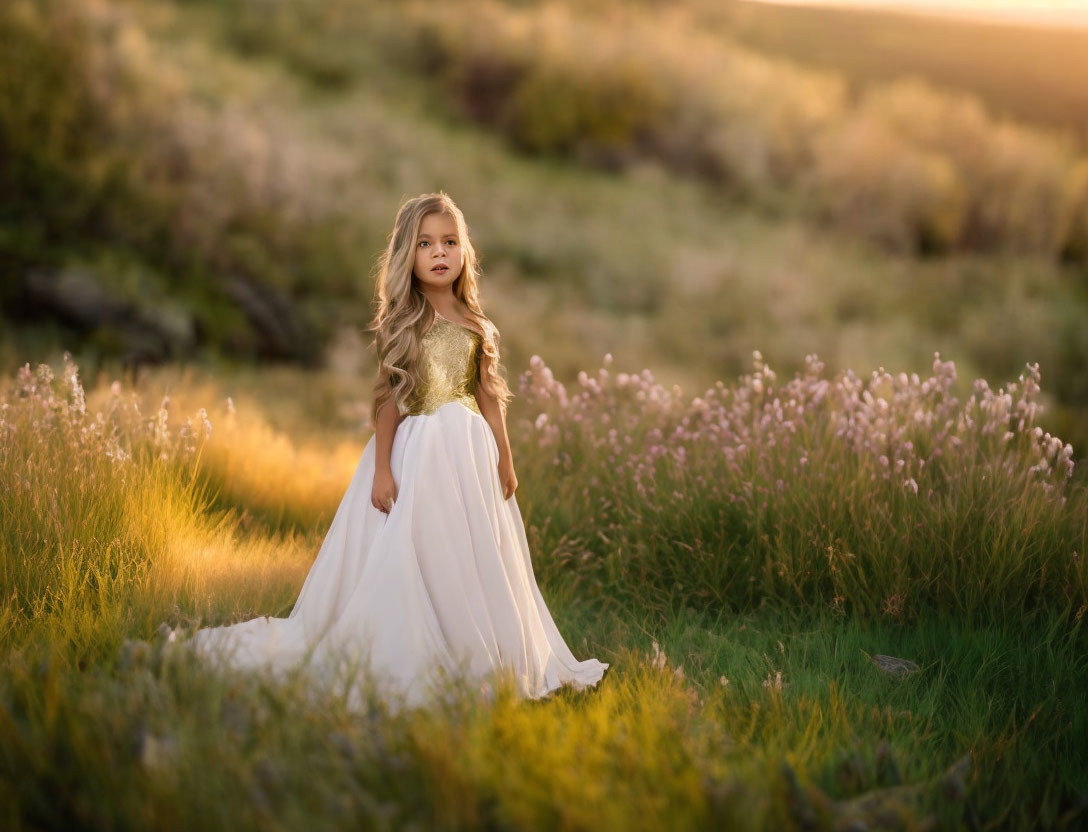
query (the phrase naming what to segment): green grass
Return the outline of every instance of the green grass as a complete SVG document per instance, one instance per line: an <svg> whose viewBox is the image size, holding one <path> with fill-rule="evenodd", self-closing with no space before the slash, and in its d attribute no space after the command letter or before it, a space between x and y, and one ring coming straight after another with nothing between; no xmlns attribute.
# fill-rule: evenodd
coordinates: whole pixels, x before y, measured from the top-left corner
<svg viewBox="0 0 1088 832"><path fill-rule="evenodd" d="M271 427L254 399L240 398L233 429L211 400L212 435L203 442L184 436L182 419L212 386L174 379L164 422L147 403L161 400L163 377L117 393L97 386L83 400L67 366L52 380L44 370L7 382L2 398L0 473L11 486L0 519L0 794L6 828L138 827L173 828L524 828L831 829L857 818L915 824L930 815L948 829L968 822L1013 829L1071 825L1085 818L1088 660L1085 656L1082 482L1067 483L1068 517L1039 497L1011 503L999 490L987 497L976 478L930 474L923 484L945 481L952 499L936 502L960 528L946 553L935 537L896 541L896 528L861 525L852 548L867 562L870 580L803 587L800 577L835 565L816 549L806 563L782 536L722 538L714 559L712 522L700 527L684 519L733 505L739 530L759 512L724 500L694 478L686 484L705 489L690 509L659 511L657 498L628 497L625 526L616 528L605 494L622 495L629 472L602 479L608 463L590 450L600 424L567 441L574 469L555 467L527 428L512 430L534 567L547 602L573 651L613 665L599 687L526 703L499 680L494 702L457 683L429 708L392 712L374 698L361 713L297 673L281 679L214 669L178 647L194 626L289 612L322 536L322 510L335 506L361 446L337 462L335 435L324 448L340 483L324 487L305 457L319 452L301 415L290 433ZM880 488L856 489L828 454L837 441L822 435L810 452L825 449L825 520L838 528L881 511ZM1031 454L1026 443L975 447L964 429L961 448L982 453L967 473L996 472L1011 485ZM284 465L316 499L313 510L250 522L284 484ZM699 587L729 573L743 578L754 554L764 592L727 594L709 604ZM654 408L613 402L611 382L599 376L614 424L654 430L664 416ZM889 604L885 594L928 574L934 593L955 599L943 607ZM886 518L927 525L925 502L904 500ZM899 678L875 666L876 653L910 659L919 671ZM806 529L802 504L785 499L779 531ZM746 472L757 485L776 451L754 439L761 450ZM215 504L200 471L231 492L231 506ZM547 410L562 430L592 409ZM993 545L1001 539L1037 560L1016 564ZM659 471L660 489L681 484L682 468ZM987 498L1007 509L974 523ZM525 394L512 426L540 405ZM687 591L660 583L686 570ZM927 570L926 555L964 569ZM133 457L118 465L103 455L120 447ZM642 535L648 545L634 557L621 555ZM580 483L593 490L588 501L570 489ZM750 376L731 391L743 398ZM572 499L595 510L571 512ZM1060 571L1075 549L1073 571Z"/></svg>
<svg viewBox="0 0 1088 832"><path fill-rule="evenodd" d="M814 807L825 797L840 804L876 788L927 782L970 753L965 804L931 789L898 809L890 794L877 803L916 820L933 804L947 817L975 816L1014 829L1084 818L1073 809L1086 792L1085 708L1078 694L1088 682L1083 634L1050 632L1045 623L974 629L934 617L907 627L827 615L795 616L774 608L712 618L682 614L663 624L561 603L562 593L543 589L574 652L614 663L600 689L523 704L503 693L490 708L468 695L418 713L352 715L336 697L309 698L301 678L275 683L256 676L211 674L143 626L123 634L151 641L154 647L79 667L34 650L9 652L0 689L0 732L7 828L89 826L185 828L328 827L351 823L380 828L639 828L800 828L781 796L788 791L781 764L797 771ZM922 669L905 678L888 676L867 658L876 652L912 658ZM895 765L878 765L878 748L889 746ZM654 640L668 659L654 667Z"/></svg>

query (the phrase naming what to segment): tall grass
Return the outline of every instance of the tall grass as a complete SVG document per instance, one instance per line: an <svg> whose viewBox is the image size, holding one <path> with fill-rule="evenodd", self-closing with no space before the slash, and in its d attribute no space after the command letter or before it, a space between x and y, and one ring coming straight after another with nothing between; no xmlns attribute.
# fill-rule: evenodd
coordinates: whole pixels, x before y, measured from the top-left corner
<svg viewBox="0 0 1088 832"><path fill-rule="evenodd" d="M523 401L514 434L523 438L518 462L531 485L530 517L540 515L537 567L546 581L572 581L666 617L685 607L741 610L772 602L908 621L934 611L988 624L1015 609L1026 615L1042 611L1078 625L1088 605L1084 556L1088 530L1084 488L1073 477L1072 447L1036 426L1039 390L1037 365L997 392L980 378L965 403L951 394L956 366L935 356L931 378L876 371L866 383L850 372L828 380L816 355L807 357L807 373L782 384L757 352L754 371L733 388L720 384L688 402L653 381L652 373L614 373L580 374L579 390L571 395L538 357L519 380ZM171 433L168 396L151 416L115 384L92 417L74 363L62 371L63 397L48 366L21 370L4 403L4 480L12 483L3 537L11 555L3 575L10 620L33 610L32 619L63 621L71 604L91 611L137 575L150 589L200 591L194 580L227 582L251 564L243 553L267 534L295 554L279 581L304 567L298 545L324 530L360 450L346 445L336 468L321 465L321 448L303 449L250 415L242 425L228 412L215 439L204 408ZM249 513L263 522L238 526ZM231 537L254 531L249 544Z"/></svg>
<svg viewBox="0 0 1088 832"><path fill-rule="evenodd" d="M211 509L239 513L244 528L260 528L274 534L296 531L307 534L324 531L349 481L363 449L363 438L344 438L333 441L325 437L308 439L272 425L253 398L221 397L214 383L183 382L177 385L175 398L182 403L214 402L206 412L216 428L213 438L205 443L195 474L208 493Z"/></svg>
<svg viewBox="0 0 1088 832"><path fill-rule="evenodd" d="M849 821L953 824L967 817L1017 828L1077 819L1086 761L1078 742L1087 717L1077 693L1088 679L1077 595L1041 598L1084 572L1061 570L1056 549L1083 551L1083 519L1061 514L1084 498L1063 448L1031 429L1037 386L1031 367L1013 392L976 387L973 404L951 404L946 392L954 367L936 360L933 378L824 379L813 356L809 376L781 385L768 367L688 403L643 375L597 373L569 395L539 360L524 374L512 434L537 574L555 616L576 653L606 656L617 668L596 690L525 703L501 683L490 701L456 685L430 707L399 713L370 698L361 713L298 673L283 677L215 670L178 647L200 622L286 614L319 542L308 511L257 526L243 523L245 510L268 499L257 483L265 465L274 482L285 461L197 410L181 420L178 404L207 388L159 394L110 384L85 392L76 365L24 367L0 389L0 475L7 488L3 504L0 642L0 800L8 829L116 826L265 828L270 825L477 828L836 828ZM958 539L971 565L933 575L932 596L951 600L935 614L923 604L886 605L886 590L918 586L928 561L919 542L881 540L927 518L928 490L965 530ZM841 524L882 510L884 523L854 549L873 573L864 583L841 549L806 602L794 583L806 568L784 527L813 528L805 509ZM254 470L235 484L231 507L218 506L201 473L218 441ZM877 652L911 657L922 669L903 679L885 675L868 657ZM772 534L775 494L764 485L796 461L798 482L777 492L785 522ZM972 524L963 519L1018 489L1026 505ZM719 567L708 550L715 503L733 519L736 539L716 528ZM973 588L986 584L1006 603L1004 621ZM880 381L896 393L885 407L867 395ZM926 412L954 421L938 442L943 422L926 425ZM825 480L804 479L808 467L828 470ZM776 416L775 398L798 432ZM1018 547L1030 563L1007 560ZM898 561L878 569L879 552ZM705 580L717 598L696 591Z"/></svg>
<svg viewBox="0 0 1088 832"><path fill-rule="evenodd" d="M854 615L912 620L923 611L954 615L958 620L1002 620L1010 611L1055 613L1078 625L1088 607L1086 559L1088 508L1084 486L1071 487L1073 447L1034 424L1039 410L1039 365L1028 365L1017 381L995 391L981 378L963 403L952 394L956 365L934 356L932 377L877 371L866 381L850 371L828 379L816 355L806 356L806 371L782 383L756 350L753 371L732 388L720 383L690 401L654 382L652 373L614 372L610 355L595 376L580 374L576 391L570 394L538 356L519 381L531 413L519 423L519 435L536 436L522 463L533 483L550 482L560 473L561 488L533 488L549 499L535 508L552 522L541 545L552 553L542 565L548 577L575 576L600 592L606 586L666 616L680 607L743 609L768 603L848 609Z"/></svg>
<svg viewBox="0 0 1088 832"><path fill-rule="evenodd" d="M2 545L3 639L7 647L41 641L60 649L63 659L78 664L101 660L117 651L123 633L134 627L152 628L184 602L196 615L207 615L217 587L227 587L249 572L248 588L225 607L235 610L257 595L286 591L304 569L310 542L294 531L277 539L240 535L237 514L207 512L212 496L200 475L200 456L212 427L203 409L172 425L168 396L151 413L141 409L137 395L116 383L88 399L74 363L67 359L58 379L49 365L22 368L4 394L0 412L0 470L6 489L0 525ZM259 561L266 561L260 573L252 571Z"/></svg>

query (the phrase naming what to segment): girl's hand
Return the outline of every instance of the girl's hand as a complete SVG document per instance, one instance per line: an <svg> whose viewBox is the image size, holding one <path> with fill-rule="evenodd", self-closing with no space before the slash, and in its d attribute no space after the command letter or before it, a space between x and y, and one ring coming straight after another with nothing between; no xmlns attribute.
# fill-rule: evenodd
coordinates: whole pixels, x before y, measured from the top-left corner
<svg viewBox="0 0 1088 832"><path fill-rule="evenodd" d="M391 510L397 495L397 487L390 469L378 467L375 472L371 497L372 505L381 511L388 514Z"/></svg>
<svg viewBox="0 0 1088 832"><path fill-rule="evenodd" d="M498 465L498 473L500 482L505 500L508 500L514 493L517 487L518 483L514 470L512 459L508 456L504 456L500 458Z"/></svg>

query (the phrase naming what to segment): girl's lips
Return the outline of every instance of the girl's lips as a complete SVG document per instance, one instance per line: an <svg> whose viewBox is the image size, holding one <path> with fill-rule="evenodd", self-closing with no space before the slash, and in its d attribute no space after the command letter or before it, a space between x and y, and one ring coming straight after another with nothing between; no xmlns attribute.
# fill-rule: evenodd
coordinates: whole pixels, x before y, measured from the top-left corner
<svg viewBox="0 0 1088 832"><path fill-rule="evenodd" d="M432 271L443 271L448 270L448 266L439 266L432 268Z"/></svg>

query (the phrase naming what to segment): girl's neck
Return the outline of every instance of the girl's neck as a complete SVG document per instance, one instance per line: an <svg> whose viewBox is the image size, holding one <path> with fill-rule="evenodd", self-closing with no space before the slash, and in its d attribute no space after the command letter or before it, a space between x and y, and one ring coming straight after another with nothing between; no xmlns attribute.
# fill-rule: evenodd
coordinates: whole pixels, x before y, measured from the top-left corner
<svg viewBox="0 0 1088 832"><path fill-rule="evenodd" d="M455 297L451 287L433 288L426 288L420 287L420 291L435 309L453 309L457 305Z"/></svg>

